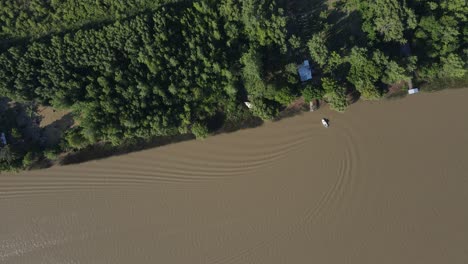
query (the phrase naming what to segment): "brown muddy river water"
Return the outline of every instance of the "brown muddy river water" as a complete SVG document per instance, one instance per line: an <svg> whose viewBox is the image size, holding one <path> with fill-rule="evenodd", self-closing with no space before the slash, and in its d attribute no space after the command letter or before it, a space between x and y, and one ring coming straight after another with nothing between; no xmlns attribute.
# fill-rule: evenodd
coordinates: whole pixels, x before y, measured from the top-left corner
<svg viewBox="0 0 468 264"><path fill-rule="evenodd" d="M98 263L192 263L354 263L358 264L437 263L468 264L468 106L468 90L462 89L430 94L418 94L401 100L377 102L362 102L352 105L344 115L324 109L254 128L212 137L202 141L189 141L116 157L75 165L10 175L0 174L0 263ZM331 119L331 127L326 129L319 123L322 116Z"/></svg>

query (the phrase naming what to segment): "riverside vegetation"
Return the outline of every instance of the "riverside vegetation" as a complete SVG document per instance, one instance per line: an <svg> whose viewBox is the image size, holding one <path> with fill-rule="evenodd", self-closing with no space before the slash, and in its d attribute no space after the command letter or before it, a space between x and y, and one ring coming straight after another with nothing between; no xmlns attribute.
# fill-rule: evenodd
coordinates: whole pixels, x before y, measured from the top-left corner
<svg viewBox="0 0 468 264"><path fill-rule="evenodd" d="M72 0L30 1L5 0L0 3L0 95L21 103L33 102L62 109L71 109L79 124L66 131L60 146L46 147L37 142L30 142L27 147L21 137L21 128L14 121L15 111L2 111L0 132L5 132L9 143L0 149L0 171L25 168L42 159L54 157L61 152L82 149L97 143L120 145L133 140L192 133L198 138L205 138L213 129L212 122L238 122L255 116L265 120L275 118L283 108L302 95L305 100L321 99L328 102L331 108L343 112L353 96L368 100L381 99L392 85L411 81L424 86L439 83L456 83L459 87L467 84L466 62L468 58L467 37L467 6L465 0L355 0L322 2L318 0L252 0L146 1L86 0L77 2ZM307 83L299 83L296 65L304 59L310 59L314 70L314 79ZM242 104L249 100L254 107L250 110Z"/></svg>

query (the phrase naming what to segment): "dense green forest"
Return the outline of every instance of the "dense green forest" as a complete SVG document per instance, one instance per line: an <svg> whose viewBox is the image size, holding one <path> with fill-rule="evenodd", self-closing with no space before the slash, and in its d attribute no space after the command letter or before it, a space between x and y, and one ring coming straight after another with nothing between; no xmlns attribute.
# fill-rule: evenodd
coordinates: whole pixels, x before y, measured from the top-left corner
<svg viewBox="0 0 468 264"><path fill-rule="evenodd" d="M344 111L350 102L358 98L372 100L385 96L391 86L415 83L423 85L436 82L467 84L466 62L468 58L467 21L468 8L465 0L354 0L325 2L317 0L234 0L164 1L132 0L123 2L114 0L73 1L69 0L7 0L0 3L0 95L19 102L34 102L62 109L71 109L79 125L66 132L60 151L80 149L103 141L117 146L129 140L192 133L198 138L206 137L215 128L211 125L222 117L223 122L240 122L247 117L256 116L265 120L275 118L283 108L302 95L307 102L316 99L326 101L334 110ZM22 161L32 151L13 143L2 147L2 152L15 153L15 157L0 155L1 169L28 167ZM312 61L314 79L304 83L299 82L297 67L305 58ZM11 139L13 126L5 123L1 127ZM249 110L244 104L246 100L254 106ZM35 148L39 152L45 148L39 145Z"/></svg>
<svg viewBox="0 0 468 264"><path fill-rule="evenodd" d="M1 29L0 38L4 39L37 38L52 33L75 30L87 25L91 26L98 22L112 21L116 19L122 19L141 12L145 10L151 10L160 7L162 4L177 1L163 0L128 0L124 1L108 0L53 0L49 1L37 0L3 0L0 4L0 23Z"/></svg>

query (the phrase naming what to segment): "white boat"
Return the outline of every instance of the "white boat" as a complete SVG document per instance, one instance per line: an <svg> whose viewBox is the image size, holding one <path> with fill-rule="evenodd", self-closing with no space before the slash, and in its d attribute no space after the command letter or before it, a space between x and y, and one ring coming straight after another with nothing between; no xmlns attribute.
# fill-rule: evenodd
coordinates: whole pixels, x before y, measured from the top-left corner
<svg viewBox="0 0 468 264"><path fill-rule="evenodd" d="M414 94L419 92L419 89L417 88L412 88L414 89L409 89L408 92L408 94Z"/></svg>
<svg viewBox="0 0 468 264"><path fill-rule="evenodd" d="M324 127L328 128L329 126L328 120L324 118L321 120L321 121Z"/></svg>

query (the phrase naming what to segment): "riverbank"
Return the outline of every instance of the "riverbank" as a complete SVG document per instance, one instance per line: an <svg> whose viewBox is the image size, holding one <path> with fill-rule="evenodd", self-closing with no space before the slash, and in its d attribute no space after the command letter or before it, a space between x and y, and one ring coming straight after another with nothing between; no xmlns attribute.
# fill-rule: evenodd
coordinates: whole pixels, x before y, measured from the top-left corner
<svg viewBox="0 0 468 264"><path fill-rule="evenodd" d="M235 127L245 119L252 119L254 126L259 124L258 119L269 120L277 118L279 112L299 98L325 101L336 111L345 111L349 103L360 99L377 100L399 85L408 82L406 86L441 79L453 79L466 77L464 42L462 38L464 10L461 6L434 5L421 2L400 2L393 0L391 5L379 2L314 0L310 1L254 1L244 4L227 1L167 1L122 5L114 0L108 0L108 4L92 3L75 6L59 3L20 7L14 1L5 9L8 14L0 17L7 30L0 40L0 93L18 102L36 103L74 111L66 117L62 125L57 123L42 131L44 135L36 144L20 144L23 139L16 126L0 126L10 144L1 147L0 170L29 169L44 161L47 166L63 153L69 154L64 163L88 161L87 157L104 158L110 153L124 153L144 148L145 144L151 147L190 137L204 138L211 133L219 133L224 120ZM388 31L374 21L390 21ZM105 8L109 15L100 15ZM101 47L93 50L85 47ZM286 116L295 113L285 111ZM252 106L249 111L244 104Z"/></svg>
<svg viewBox="0 0 468 264"><path fill-rule="evenodd" d="M254 128L208 138L202 142L193 140L86 163L27 172L0 175L0 208L2 212L0 236L0 263L76 262L81 263L299 263L307 262L332 263L465 263L467 258L468 212L465 208L468 197L468 184L466 180L468 135L467 108L461 107L468 99L467 89L430 93L422 93L399 100L361 101L350 106L346 113L337 113L324 108L312 113L306 113ZM324 116L331 118L331 128L324 129L319 120Z"/></svg>
<svg viewBox="0 0 468 264"><path fill-rule="evenodd" d="M56 161L56 164L64 165L75 164L131 153L132 152L154 148L195 139L193 135L189 134L163 137L158 137L148 140L142 140L130 142L117 146L113 146L105 143L93 145L81 150L68 153ZM250 115L243 119L238 121L228 122L224 124L221 128L216 131L211 133L208 137L217 136L226 133L230 133L241 130L255 128L263 125L265 123L261 119ZM310 111L308 103L304 102L303 98L299 98L287 107L272 121L266 122L277 122L283 119L305 114ZM391 100L400 100L408 95L407 89L400 89L384 96L380 101ZM466 80L456 82L445 82L447 89L460 89L467 84ZM422 93L431 92L438 92L445 89L443 88L435 89L433 84L424 84L421 89ZM328 106L324 101L320 101L319 106L323 110L327 111ZM359 101L351 103L361 103Z"/></svg>

